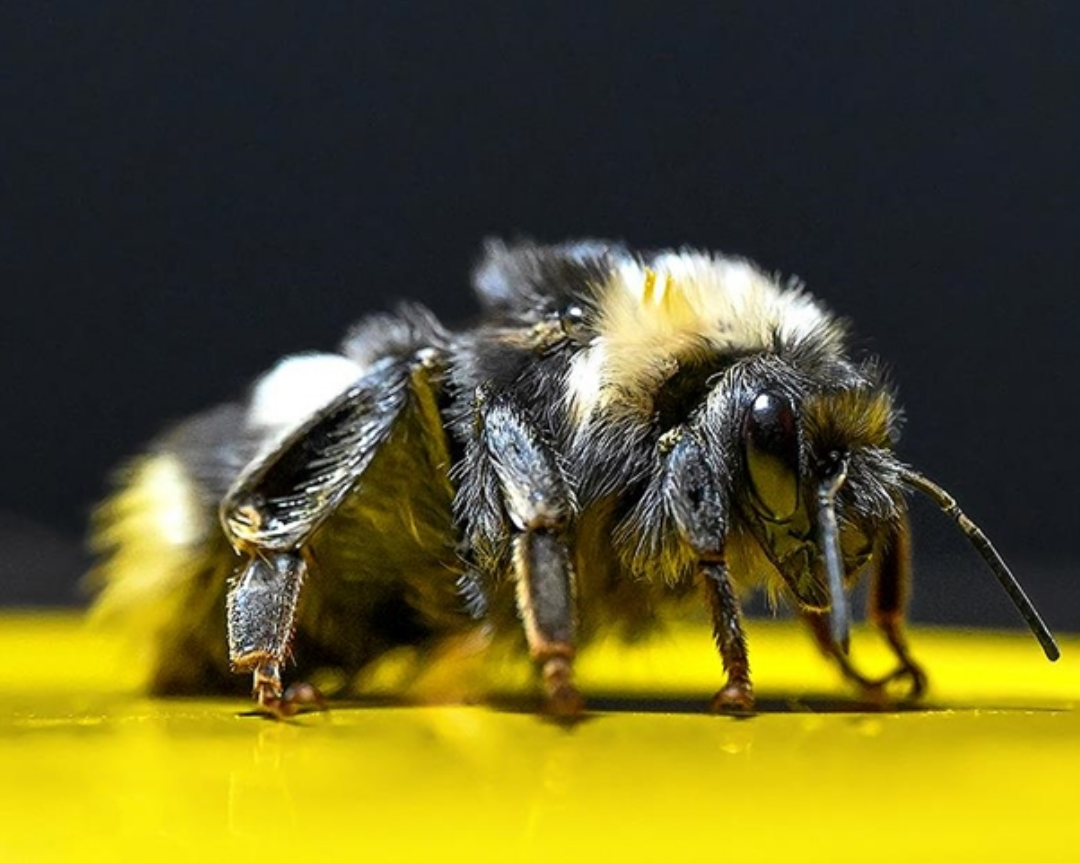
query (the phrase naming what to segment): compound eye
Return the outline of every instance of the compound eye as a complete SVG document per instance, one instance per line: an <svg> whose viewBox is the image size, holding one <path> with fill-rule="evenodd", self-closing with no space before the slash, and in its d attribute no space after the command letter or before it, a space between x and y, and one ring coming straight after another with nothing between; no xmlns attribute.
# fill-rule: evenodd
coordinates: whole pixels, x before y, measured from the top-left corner
<svg viewBox="0 0 1080 863"><path fill-rule="evenodd" d="M580 337L585 333L586 317L585 310L580 306L576 304L571 304L560 311L558 318L564 333L572 337Z"/></svg>
<svg viewBox="0 0 1080 863"><path fill-rule="evenodd" d="M798 467L799 463L798 433L794 407L788 397L764 391L756 397L747 415L743 431L744 454L755 508L764 516L774 521L787 521L794 515L799 503Z"/></svg>

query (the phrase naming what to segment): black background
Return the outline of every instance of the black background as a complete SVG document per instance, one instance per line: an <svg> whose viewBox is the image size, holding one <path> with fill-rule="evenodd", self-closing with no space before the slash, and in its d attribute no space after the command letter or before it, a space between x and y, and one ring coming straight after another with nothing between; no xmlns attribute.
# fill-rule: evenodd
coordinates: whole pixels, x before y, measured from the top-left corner
<svg viewBox="0 0 1080 863"><path fill-rule="evenodd" d="M886 358L909 414L902 455L950 488L994 538L1055 627L1080 629L1080 598L1074 552L1078 482L1078 212L1080 188L1080 5L993 3L397 3L8 4L0 22L0 229L0 358L6 398L0 433L0 602L71 602L82 559L80 540L89 507L105 491L107 471L170 420L234 394L279 354L332 346L353 318L403 297L422 299L452 322L472 313L466 278L482 236L611 237L648 247L688 244L748 255L769 269L800 275L815 293L855 322L861 345ZM919 505L917 620L1012 625L1016 615L975 556L944 519Z"/></svg>

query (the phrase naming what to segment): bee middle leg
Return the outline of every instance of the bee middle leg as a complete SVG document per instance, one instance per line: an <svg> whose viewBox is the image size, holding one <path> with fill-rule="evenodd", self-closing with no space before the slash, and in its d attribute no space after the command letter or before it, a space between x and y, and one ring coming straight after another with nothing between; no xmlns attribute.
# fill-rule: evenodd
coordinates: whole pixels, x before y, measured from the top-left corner
<svg viewBox="0 0 1080 863"><path fill-rule="evenodd" d="M540 671L550 710L558 714L570 716L583 710L584 703L572 677L575 652L575 584L569 549L568 527L571 515L571 501L554 456L520 407L507 399L494 404L484 416L484 443L498 480L504 507L512 525L512 563L518 611L521 618L530 654Z"/></svg>
<svg viewBox="0 0 1080 863"><path fill-rule="evenodd" d="M573 662L575 651L572 572L564 539L557 534L542 529L527 531L514 539L514 565L518 605L531 655L539 668L551 710L557 714L570 715L580 712L585 704L573 680Z"/></svg>

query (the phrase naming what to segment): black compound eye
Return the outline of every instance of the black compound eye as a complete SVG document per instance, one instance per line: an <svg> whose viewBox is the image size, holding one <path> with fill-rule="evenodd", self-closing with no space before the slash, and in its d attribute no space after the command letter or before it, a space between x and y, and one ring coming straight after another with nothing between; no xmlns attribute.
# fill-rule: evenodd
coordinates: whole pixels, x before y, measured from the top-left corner
<svg viewBox="0 0 1080 863"><path fill-rule="evenodd" d="M799 505L799 483L798 476L799 454L798 432L794 406L788 397L770 392L761 392L755 399L746 418L743 431L744 455L755 507L764 516L775 521L785 521L792 517Z"/></svg>
<svg viewBox="0 0 1080 863"><path fill-rule="evenodd" d="M571 337L577 337L585 333L586 317L586 313L584 308L576 304L571 304L562 309L559 313L558 320L564 332Z"/></svg>

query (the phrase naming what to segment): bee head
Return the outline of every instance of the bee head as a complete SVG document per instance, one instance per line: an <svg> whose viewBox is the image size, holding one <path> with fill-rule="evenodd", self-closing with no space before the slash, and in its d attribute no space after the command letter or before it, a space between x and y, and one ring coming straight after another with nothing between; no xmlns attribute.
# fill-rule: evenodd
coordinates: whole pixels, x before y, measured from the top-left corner
<svg viewBox="0 0 1080 863"><path fill-rule="evenodd" d="M898 460L893 453L899 419L890 391L871 374L841 387L810 389L767 381L746 394L740 440L747 487L742 506L748 525L799 604L808 610L829 611L832 640L846 648L849 624L846 591L876 552L905 509L904 492L913 491L926 496L954 520L986 562L1052 661L1060 652L1049 630L992 544L945 490Z"/></svg>
<svg viewBox="0 0 1080 863"><path fill-rule="evenodd" d="M740 436L747 491L742 505L750 528L799 604L809 610L832 610L837 641L846 638L845 590L870 560L883 527L901 516L903 503L899 467L891 451L896 434L897 417L888 389L861 377L843 387L811 389L767 383L747 394Z"/></svg>

